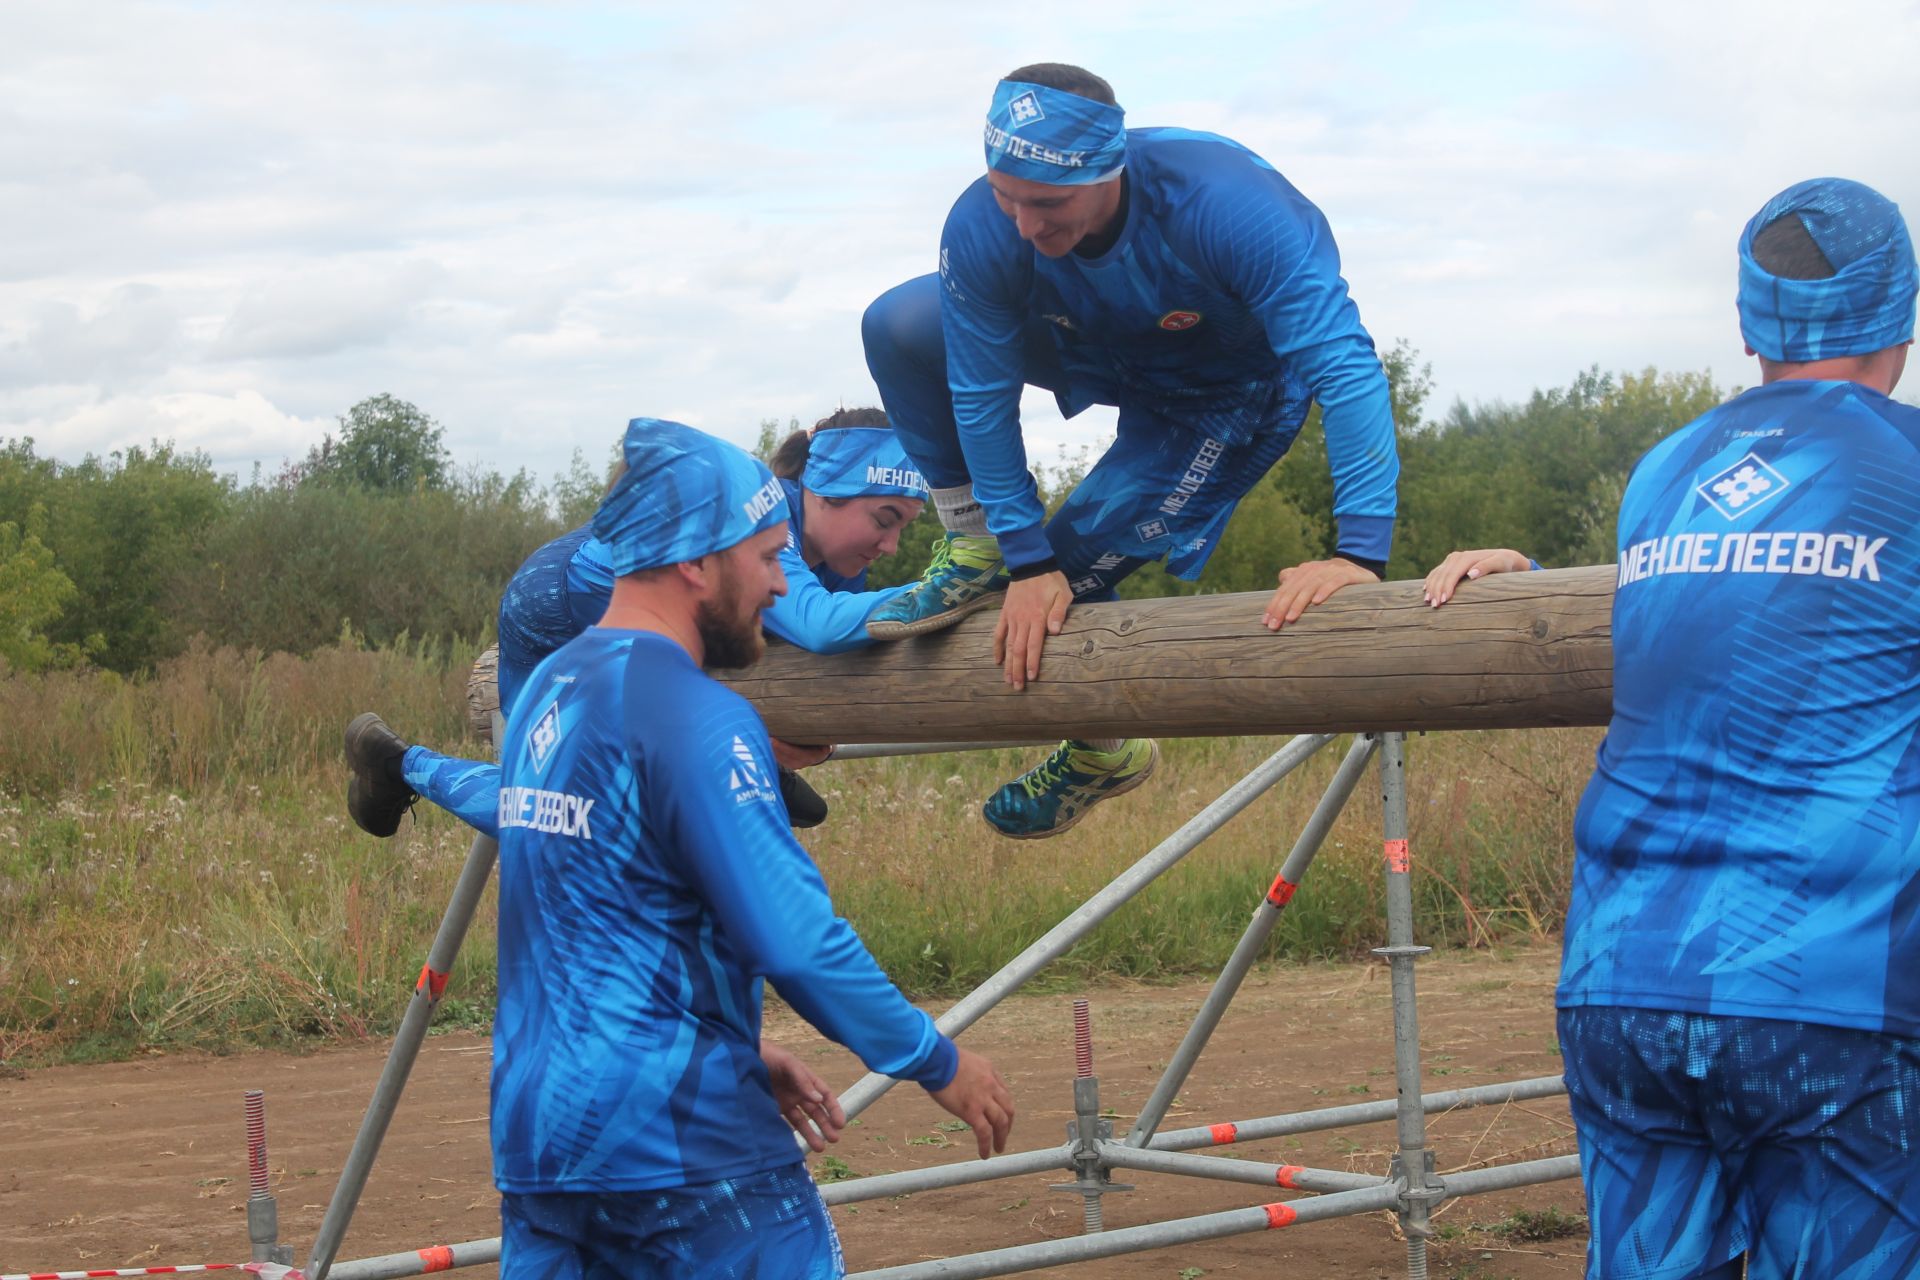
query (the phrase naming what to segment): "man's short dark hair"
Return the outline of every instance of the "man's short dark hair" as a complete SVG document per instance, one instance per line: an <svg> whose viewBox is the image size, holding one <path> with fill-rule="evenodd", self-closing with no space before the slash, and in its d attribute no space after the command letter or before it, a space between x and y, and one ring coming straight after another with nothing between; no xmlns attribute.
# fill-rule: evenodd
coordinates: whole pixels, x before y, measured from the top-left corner
<svg viewBox="0 0 1920 1280"><path fill-rule="evenodd" d="M1093 73L1075 65L1049 62L1027 65L1008 73L1003 79L1049 87L1110 105L1117 105L1115 94L1109 83Z"/></svg>
<svg viewBox="0 0 1920 1280"><path fill-rule="evenodd" d="M1834 266L1815 242L1799 215L1790 213L1773 220L1754 235L1752 256L1757 265L1775 278L1803 280L1832 278L1836 273Z"/></svg>

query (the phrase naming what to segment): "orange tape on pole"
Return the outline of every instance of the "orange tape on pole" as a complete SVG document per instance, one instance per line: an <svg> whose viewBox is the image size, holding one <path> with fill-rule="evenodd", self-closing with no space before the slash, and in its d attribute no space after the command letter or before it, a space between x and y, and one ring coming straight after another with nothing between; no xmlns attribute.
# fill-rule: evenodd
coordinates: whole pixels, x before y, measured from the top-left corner
<svg viewBox="0 0 1920 1280"><path fill-rule="evenodd" d="M1384 841L1384 850L1386 863L1390 872L1405 874L1410 872L1410 853L1408 840L1404 839Z"/></svg>
<svg viewBox="0 0 1920 1280"><path fill-rule="evenodd" d="M1285 1227L1293 1223L1297 1217L1297 1213L1289 1205L1282 1203L1273 1203L1262 1206L1266 1211L1269 1229Z"/></svg>
<svg viewBox="0 0 1920 1280"><path fill-rule="evenodd" d="M441 998L449 980L450 974L432 970L429 965L423 965L416 987L416 991L425 991L430 1000L437 1001Z"/></svg>
<svg viewBox="0 0 1920 1280"><path fill-rule="evenodd" d="M1210 1136L1213 1144L1218 1145L1230 1144L1236 1141L1237 1135L1237 1126L1230 1122L1215 1123L1209 1127Z"/></svg>
<svg viewBox="0 0 1920 1280"><path fill-rule="evenodd" d="M1276 908L1284 908L1297 891L1298 885L1288 881L1282 876L1277 876L1266 897L1267 902Z"/></svg>
<svg viewBox="0 0 1920 1280"><path fill-rule="evenodd" d="M1291 1189L1299 1189L1293 1180L1298 1173L1303 1171L1303 1166L1283 1165L1276 1171L1276 1184L1284 1188Z"/></svg>
<svg viewBox="0 0 1920 1280"><path fill-rule="evenodd" d="M453 1269L455 1263L452 1249L448 1246L434 1246L416 1251L423 1262L423 1272L429 1273Z"/></svg>

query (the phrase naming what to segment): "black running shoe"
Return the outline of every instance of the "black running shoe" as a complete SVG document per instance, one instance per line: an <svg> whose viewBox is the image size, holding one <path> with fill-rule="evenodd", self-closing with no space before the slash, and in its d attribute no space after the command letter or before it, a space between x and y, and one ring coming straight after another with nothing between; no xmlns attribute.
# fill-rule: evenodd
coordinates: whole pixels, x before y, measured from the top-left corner
<svg viewBox="0 0 1920 1280"><path fill-rule="evenodd" d="M779 787L788 812L791 826L798 829L812 828L824 822L829 812L828 803L796 772L782 767L778 769Z"/></svg>
<svg viewBox="0 0 1920 1280"><path fill-rule="evenodd" d="M377 714L369 712L357 716L346 728L344 742L345 754L353 774L347 793L347 807L354 822L364 831L380 838L394 835L402 817L419 797L401 778L400 760L409 746Z"/></svg>

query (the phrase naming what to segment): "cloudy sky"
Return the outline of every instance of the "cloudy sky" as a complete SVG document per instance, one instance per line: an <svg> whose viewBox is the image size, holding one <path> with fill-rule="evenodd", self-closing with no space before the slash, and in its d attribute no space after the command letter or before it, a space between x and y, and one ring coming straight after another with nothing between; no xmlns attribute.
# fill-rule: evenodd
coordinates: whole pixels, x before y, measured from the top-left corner
<svg viewBox="0 0 1920 1280"><path fill-rule="evenodd" d="M1263 153L1329 214L1362 315L1383 345L1404 337L1432 364L1439 403L1520 398L1585 368L1709 370L1724 384L1749 380L1731 309L1734 237L1765 197L1803 176L1856 176L1920 211L1920 6L1886 0L1545 3L1066 3L891 3L543 5L294 3L133 4L0 0L0 430L63 459L168 438L238 472L300 454L354 401L384 391L411 400L442 421L457 461L552 475L578 447L598 462L630 415L667 415L747 442L763 417L803 418L875 398L858 345L859 312L883 288L930 269L945 209L981 168L978 124L995 78L1025 61L1078 61L1111 79L1132 122L1222 131ZM1030 396L1028 432L1038 454L1103 439L1112 424L1098 409L1068 423Z"/></svg>

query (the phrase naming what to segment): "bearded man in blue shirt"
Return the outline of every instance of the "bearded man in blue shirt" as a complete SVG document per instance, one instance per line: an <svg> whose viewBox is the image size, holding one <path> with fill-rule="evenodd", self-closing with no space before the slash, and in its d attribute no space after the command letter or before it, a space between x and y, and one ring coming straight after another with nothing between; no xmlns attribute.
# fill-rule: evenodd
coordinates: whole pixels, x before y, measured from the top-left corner
<svg viewBox="0 0 1920 1280"><path fill-rule="evenodd" d="M499 999L493 1036L492 1143L503 1217L503 1277L710 1277L738 1280L833 1280L844 1272L837 1239L780 1108L759 1050L763 982L772 981L795 1011L877 1071L916 1082L974 1130L981 1155L1004 1147L1014 1108L1004 1083L986 1060L957 1047L899 993L833 906L814 863L793 837L776 783L772 745L754 708L701 669L748 666L763 650L759 613L783 593L789 510L781 482L742 450L680 424L645 418L631 422L623 445L628 468L592 520L615 580L601 621L543 660L526 680L505 731L499 798Z"/></svg>
<svg viewBox="0 0 1920 1280"><path fill-rule="evenodd" d="M1058 633L1072 601L1113 599L1115 584L1139 567L1165 558L1177 577L1197 578L1240 501L1291 446L1313 402L1321 405L1334 486L1337 556L1284 569L1265 619L1276 630L1346 585L1380 580L1390 551L1398 465L1387 377L1345 284L1331 232L1322 214L1264 159L1226 137L1174 128L1128 128L1109 84L1082 68L1039 63L1013 72L997 86L984 128L987 171L955 203L942 232L938 275L911 280L877 299L862 321L867 360L895 429L929 483L947 535L918 588L876 611L867 630L884 640L929 633L1000 600L995 657L1016 689L1039 676L1045 637ZM1154 766L1150 741L1072 741L986 803L987 821L1012 838L1048 837L1073 825L1093 803L1137 786ZM1017 409L1026 384L1051 389L1069 417L1095 403L1118 406L1118 439L1048 521L1027 465Z"/></svg>

